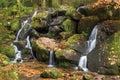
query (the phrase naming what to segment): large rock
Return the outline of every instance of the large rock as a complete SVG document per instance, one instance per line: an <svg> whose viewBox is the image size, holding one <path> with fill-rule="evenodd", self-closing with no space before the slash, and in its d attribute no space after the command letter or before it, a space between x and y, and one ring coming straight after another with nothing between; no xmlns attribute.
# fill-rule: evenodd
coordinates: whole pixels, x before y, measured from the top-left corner
<svg viewBox="0 0 120 80"><path fill-rule="evenodd" d="M92 52L88 54L88 67L90 71L97 71L101 73L108 74L120 74L120 69L119 71L120 67L120 45L119 46L120 42L120 38L119 34L120 36L120 31L117 32L110 37L106 40L105 39L104 43L99 46L96 47Z"/></svg>
<svg viewBox="0 0 120 80"><path fill-rule="evenodd" d="M51 17L48 12L49 11L41 11L43 12L39 12L35 17L34 16L31 22L32 25L37 31L42 32L47 32L48 30L48 23L51 18Z"/></svg>
<svg viewBox="0 0 120 80"><path fill-rule="evenodd" d="M86 47L84 46L85 44L85 35L79 34L75 34L69 38L68 39L67 41L61 41L61 42L58 46L56 50L55 49L56 58L61 61L62 60L66 60L76 62L78 62L81 55L83 51L84 51L83 46Z"/></svg>
<svg viewBox="0 0 120 80"><path fill-rule="evenodd" d="M82 14L77 11L75 7L72 7L70 6L67 11L66 14L67 16L75 20L80 20L82 16Z"/></svg>
<svg viewBox="0 0 120 80"><path fill-rule="evenodd" d="M38 39L33 42L33 49L35 52L36 58L40 61L48 61L49 57L49 53L51 49L54 49L57 45L54 39L46 38L47 37L42 37Z"/></svg>
<svg viewBox="0 0 120 80"><path fill-rule="evenodd" d="M76 26L75 22L69 19L66 19L62 24L62 26L63 30L67 32L74 33L76 32Z"/></svg>
<svg viewBox="0 0 120 80"><path fill-rule="evenodd" d="M48 61L49 59L49 54L51 49L54 49L55 54L55 58L57 61L58 62L62 60L62 61L66 60L64 61L71 61L76 63L76 61L77 63L81 55L84 50L83 47L85 47L85 45L86 35L80 34L74 34L74 35L68 38L67 41L63 40L61 40L59 44L55 42L58 42L53 39L48 38L46 37L42 37L35 41L34 41L33 45L33 49L36 53L35 52L36 58L40 61Z"/></svg>
<svg viewBox="0 0 120 80"><path fill-rule="evenodd" d="M112 31L113 29L115 32L120 30L120 25L119 27L120 23L120 20L109 20L105 21L101 24L106 25L110 25Z"/></svg>
<svg viewBox="0 0 120 80"><path fill-rule="evenodd" d="M99 19L97 16L89 16L87 17L83 17L81 18L79 23L78 26L78 33L87 32L85 33L90 33L91 29L93 29L94 26L98 23Z"/></svg>

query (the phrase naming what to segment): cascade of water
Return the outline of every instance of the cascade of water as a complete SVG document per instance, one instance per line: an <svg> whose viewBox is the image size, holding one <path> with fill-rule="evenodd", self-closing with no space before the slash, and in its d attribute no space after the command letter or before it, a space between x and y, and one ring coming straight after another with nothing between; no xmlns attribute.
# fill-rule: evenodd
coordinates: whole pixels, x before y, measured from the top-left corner
<svg viewBox="0 0 120 80"><path fill-rule="evenodd" d="M30 36L27 36L26 41L27 39L27 43L25 47L25 48L29 48L31 53L32 57L35 58L33 54L32 47L30 41Z"/></svg>
<svg viewBox="0 0 120 80"><path fill-rule="evenodd" d="M54 58L54 50L52 48L50 51L49 63L48 67L53 67L54 66L53 64L54 60L53 62Z"/></svg>
<svg viewBox="0 0 120 80"><path fill-rule="evenodd" d="M98 25L96 25L92 31L91 35L90 36L88 41L87 42L87 48L85 52L84 54L83 52L84 55L80 57L79 63L78 65L82 70L83 68L83 71L87 72L88 71L87 64L87 54L88 54L95 48L96 44L96 40L98 32Z"/></svg>
<svg viewBox="0 0 120 80"><path fill-rule="evenodd" d="M19 30L16 37L15 42L17 42L20 34L25 25L28 23L28 19L24 21L23 20L22 26Z"/></svg>
<svg viewBox="0 0 120 80"><path fill-rule="evenodd" d="M15 63L19 62L18 61L19 59L21 64L23 62L22 57L22 52L18 50L17 46L13 45L12 45L14 48L16 54L15 57L14 61L11 62ZM17 42L20 34L23 29L24 28L26 24L30 24L27 22L37 14L37 11L35 11L31 18L29 18L24 21L23 21L22 25L17 34L16 38L14 42ZM27 45L30 50L33 57L34 57L33 54L32 48L30 43L29 36L27 36L27 43L26 47L27 47ZM31 28L30 29L31 31Z"/></svg>
<svg viewBox="0 0 120 80"><path fill-rule="evenodd" d="M36 10L32 16L32 18L37 15L38 10L37 12Z"/></svg>
<svg viewBox="0 0 120 80"><path fill-rule="evenodd" d="M11 62L13 63L17 63L18 61L19 59L21 64L23 62L22 57L22 52L18 50L17 46L13 45L12 46L14 47L15 53L15 57L14 61Z"/></svg>
<svg viewBox="0 0 120 80"><path fill-rule="evenodd" d="M16 37L15 42L17 42L20 34L23 29L28 22L30 18L29 18L24 21L23 22L21 27L18 32ZM32 16L32 19L37 13L37 12L36 10Z"/></svg>

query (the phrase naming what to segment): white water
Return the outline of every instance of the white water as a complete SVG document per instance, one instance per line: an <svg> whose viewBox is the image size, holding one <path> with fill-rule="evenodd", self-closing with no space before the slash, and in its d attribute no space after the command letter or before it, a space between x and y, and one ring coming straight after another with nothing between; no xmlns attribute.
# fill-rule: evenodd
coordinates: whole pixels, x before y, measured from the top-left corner
<svg viewBox="0 0 120 80"><path fill-rule="evenodd" d="M15 57L14 61L11 62L14 63L18 63L18 61L19 59L21 64L23 62L22 57L22 52L18 50L17 46L13 45L12 45L14 48L16 55L15 53ZM23 29L24 28L26 24L30 24L27 22L37 14L37 11L35 11L31 18L29 18L24 21L23 21L22 25L17 34L16 38L14 42L17 42L20 34ZM27 43L26 48L27 46L30 50L33 57L34 57L33 54L32 48L30 43L29 36L27 36Z"/></svg>
<svg viewBox="0 0 120 80"><path fill-rule="evenodd" d="M31 53L32 57L35 58L33 54L32 47L30 41L30 36L27 36L26 41L27 39L27 43L25 47L25 48L29 48Z"/></svg>
<svg viewBox="0 0 120 80"><path fill-rule="evenodd" d="M15 57L14 61L11 62L14 63L18 63L17 59L18 61L19 59L21 64L23 62L22 57L22 52L18 50L17 46L13 45L12 46L14 47L15 53Z"/></svg>
<svg viewBox="0 0 120 80"><path fill-rule="evenodd" d="M53 62L53 57L54 59L53 53L54 55L54 50L52 48L50 51L49 63L48 67L54 67Z"/></svg>
<svg viewBox="0 0 120 80"><path fill-rule="evenodd" d="M98 34L98 25L96 25L92 31L91 35L90 35L89 40L87 41L87 49L86 50L85 53L83 53L83 56L81 56L79 61L78 67L80 67L83 71L87 72L88 71L88 68L87 68L87 54L89 54L94 49L96 45L96 38L97 38L97 34ZM85 55L84 55L85 54Z"/></svg>
<svg viewBox="0 0 120 80"><path fill-rule="evenodd" d="M24 21L23 20L22 26L19 30L16 37L15 42L17 42L20 34L25 25L28 23L28 19Z"/></svg>
<svg viewBox="0 0 120 80"><path fill-rule="evenodd" d="M23 21L22 25L18 32L16 37L15 42L17 42L20 34L23 29L28 22L30 18L26 19L28 20ZM36 10L32 16L32 19L37 13L37 12Z"/></svg>

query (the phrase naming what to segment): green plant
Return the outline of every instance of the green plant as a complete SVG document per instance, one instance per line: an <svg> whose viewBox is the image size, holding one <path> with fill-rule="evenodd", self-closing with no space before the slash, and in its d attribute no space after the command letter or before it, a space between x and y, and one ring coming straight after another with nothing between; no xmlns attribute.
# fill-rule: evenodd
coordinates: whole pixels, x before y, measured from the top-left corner
<svg viewBox="0 0 120 80"><path fill-rule="evenodd" d="M61 62L60 61L59 66L66 67L70 66L71 64L68 62Z"/></svg>
<svg viewBox="0 0 120 80"><path fill-rule="evenodd" d="M61 77L61 76L60 72L56 69L53 69L49 70L45 70L41 73L41 77L46 78L51 78L56 79L60 77Z"/></svg>

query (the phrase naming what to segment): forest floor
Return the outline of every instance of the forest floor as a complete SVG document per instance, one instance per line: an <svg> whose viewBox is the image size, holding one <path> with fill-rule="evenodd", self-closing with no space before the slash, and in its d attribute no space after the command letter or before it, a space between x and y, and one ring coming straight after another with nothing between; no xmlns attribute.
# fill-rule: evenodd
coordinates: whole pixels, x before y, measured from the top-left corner
<svg viewBox="0 0 120 80"><path fill-rule="evenodd" d="M15 70L19 71L18 72L21 76L21 78L25 78L25 80L85 80L87 79L83 79L83 75L86 74L82 72L84 71L79 70L75 70L71 68L57 67L53 67L55 68L61 72L62 76L62 77L57 79L45 78L40 77L40 74L46 69L48 69L47 65L48 67L48 65L42 62L38 62L37 60L30 60L32 61L22 63L18 63L13 65ZM87 73L87 74L92 76L94 79L95 80L120 80L120 76L108 75L104 75L92 72L91 72ZM11 66L6 66L9 67ZM51 69L50 67L49 69ZM73 77L75 78L72 78Z"/></svg>

